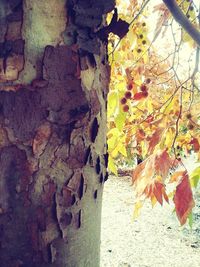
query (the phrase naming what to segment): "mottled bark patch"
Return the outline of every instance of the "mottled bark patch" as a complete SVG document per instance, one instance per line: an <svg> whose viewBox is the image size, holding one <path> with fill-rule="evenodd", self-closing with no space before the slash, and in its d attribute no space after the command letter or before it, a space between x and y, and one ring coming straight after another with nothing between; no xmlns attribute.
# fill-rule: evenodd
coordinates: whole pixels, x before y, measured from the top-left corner
<svg viewBox="0 0 200 267"><path fill-rule="evenodd" d="M67 188L72 191L75 195L77 199L81 200L84 194L85 188L85 180L82 174L78 172L74 174L67 184Z"/></svg>
<svg viewBox="0 0 200 267"><path fill-rule="evenodd" d="M91 95L91 104L93 115L96 116L100 111L101 107L101 103L100 103L98 94L96 90L91 90L90 97Z"/></svg>
<svg viewBox="0 0 200 267"><path fill-rule="evenodd" d="M95 118L92 123L90 132L91 140L93 143L94 143L98 133L99 126L97 118Z"/></svg>
<svg viewBox="0 0 200 267"><path fill-rule="evenodd" d="M33 220L30 225L30 232L27 228L27 221L31 211L30 207L31 203L31 199L29 193L31 187L32 181L31 173L29 172L26 153L13 145L12 146L4 147L0 152L0 167L1 171L0 176L0 206L1 208L0 225L4 225L0 238L1 248L0 258L4 265L2 266L12 266L13 263L22 260L22 264L27 264L33 256L33 252L38 244L38 240L37 223ZM31 263L30 266L34 266Z"/></svg>
<svg viewBox="0 0 200 267"><path fill-rule="evenodd" d="M97 199L98 195L98 190L95 190L94 195L94 199Z"/></svg>
<svg viewBox="0 0 200 267"><path fill-rule="evenodd" d="M0 83L5 83L9 81L17 80L20 72L23 68L24 62L24 41L22 37L22 31L23 9L23 1L21 0L16 1L12 0L2 1L1 6L0 29L1 27L0 42Z"/></svg>
<svg viewBox="0 0 200 267"><path fill-rule="evenodd" d="M1 25L3 29L3 37L0 33L0 68L0 82L6 80L6 87L2 82L0 96L0 115L2 131L5 135L4 141L0 143L0 208L0 242L3 248L0 252L0 261L6 266L18 267L55 266L90 266L97 266L100 219L100 199L102 187L99 183L99 179L104 180L105 171L103 156L105 136L102 131L105 127L105 104L101 94L105 89L107 80L100 74L103 70L101 62L105 62L103 53L104 49L100 49L101 43L94 34L102 19L102 15L113 8L114 0L69 1L75 18L67 18L70 23L77 23L75 33L77 39L74 44L70 46L64 45L48 46L44 49L38 37L34 39L35 32L40 24L36 21L38 16L45 10L46 4L39 1L25 1L26 13L22 16L22 0L9 0L9 5L13 4L12 11L7 18L6 25ZM30 36L25 42L25 53L26 61L24 66L24 42L21 36L22 17L26 24L31 14L31 30L26 26L22 29L25 37ZM17 76L21 67L25 68L20 75L18 82L26 81L30 84L21 85L11 81ZM57 7L64 12L64 2L54 0ZM47 40L45 31L41 42L53 44ZM82 63L82 68L89 71L81 73L80 62ZM80 249L77 254L73 251L78 245ZM16 65L16 69L11 71L12 65ZM87 83L88 74L90 72L90 79ZM89 236L89 230L94 234ZM90 25L85 29L83 25ZM16 145L9 146L10 142ZM81 28L77 27L81 23ZM7 38L5 43L5 33Z"/></svg>
<svg viewBox="0 0 200 267"><path fill-rule="evenodd" d="M74 222L73 223L76 229L79 229L81 226L82 217L82 213L80 209L75 215L74 213Z"/></svg>
<svg viewBox="0 0 200 267"><path fill-rule="evenodd" d="M91 154L91 150L90 146L89 146L86 151L85 154L84 164L86 165Z"/></svg>
<svg viewBox="0 0 200 267"><path fill-rule="evenodd" d="M3 148L0 152L0 170L1 168L0 177L0 207L1 213L8 212L13 209L14 209L15 205L15 201L17 201L21 196L21 202L23 199L23 205L27 201L26 197L26 193L29 188L30 181L30 172L29 174L26 158L26 153L14 146L9 146Z"/></svg>
<svg viewBox="0 0 200 267"><path fill-rule="evenodd" d="M82 128L77 130L75 129L72 133L70 143L69 158L68 156L67 162L71 168L76 168L74 169L81 168L85 165L85 156L87 152L87 150L83 136L83 129Z"/></svg>
<svg viewBox="0 0 200 267"><path fill-rule="evenodd" d="M107 171L104 178L104 181L107 181L109 176L109 175L108 171Z"/></svg>
<svg viewBox="0 0 200 267"><path fill-rule="evenodd" d="M71 224L72 220L72 213L70 212L66 212L68 213L63 213L60 218L59 221L60 225L64 228L65 228L69 225Z"/></svg>
<svg viewBox="0 0 200 267"><path fill-rule="evenodd" d="M102 184L104 181L104 176L102 172L100 175L99 182Z"/></svg>
<svg viewBox="0 0 200 267"><path fill-rule="evenodd" d="M47 115L46 109L41 106L41 98L40 94L36 91L32 91L25 88L15 92L0 92L0 101L3 108L3 113L5 120L6 126L13 130L15 136L21 141L26 141L32 139L35 134L36 130L42 123L46 119Z"/></svg>
<svg viewBox="0 0 200 267"><path fill-rule="evenodd" d="M108 153L107 153L103 155L104 157L104 162L106 169L108 166L108 157L109 157Z"/></svg>
<svg viewBox="0 0 200 267"><path fill-rule="evenodd" d="M52 122L63 125L78 120L82 119L89 110L88 102L86 98L85 94L81 86L81 81L76 76L76 71L79 65L79 61L77 59L77 53L73 52L71 48L67 46L60 46L56 48L49 46L45 50L43 64L44 62L44 71L43 78L49 81L48 86L43 88L40 92L42 97L42 103L50 112L48 119Z"/></svg>
<svg viewBox="0 0 200 267"><path fill-rule="evenodd" d="M96 173L99 174L101 170L101 166L100 157L98 156L96 161L95 170L96 168Z"/></svg>
<svg viewBox="0 0 200 267"><path fill-rule="evenodd" d="M43 185L43 191L41 197L41 199L44 205L46 206L50 206L52 203L54 195L56 191L57 187L54 181L50 179L48 182Z"/></svg>
<svg viewBox="0 0 200 267"><path fill-rule="evenodd" d="M38 206L40 207L37 207L35 214L38 225L38 229L41 231L45 231L46 229L46 214L45 210L42 206Z"/></svg>
<svg viewBox="0 0 200 267"><path fill-rule="evenodd" d="M75 203L76 199L75 195L72 191L71 189L70 189L66 186L64 186L62 190L63 201L65 204L65 205L67 208L73 206Z"/></svg>

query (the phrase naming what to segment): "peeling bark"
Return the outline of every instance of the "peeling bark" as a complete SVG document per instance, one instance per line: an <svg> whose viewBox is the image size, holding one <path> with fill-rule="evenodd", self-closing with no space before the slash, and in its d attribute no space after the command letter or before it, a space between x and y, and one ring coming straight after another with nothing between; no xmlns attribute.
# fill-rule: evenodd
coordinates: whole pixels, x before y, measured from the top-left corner
<svg viewBox="0 0 200 267"><path fill-rule="evenodd" d="M79 1L67 0L67 12L64 0L51 0L48 7L44 1L18 0L10 0L6 2L5 16L0 22L1 29L0 36L0 175L0 267L67 267L97 267L99 263L100 229L102 188L107 175L106 135L105 131L106 119L105 106L109 80L109 68L106 63L106 48L98 39L95 34L101 25L103 15L113 9L114 1L93 0L89 1ZM47 34L47 21L42 16L50 17L50 12L55 9L57 13L62 9L62 18L60 22L53 14L51 20L55 20L55 27L49 27ZM37 42L37 35L44 31L44 38ZM42 26L37 30L40 21ZM68 19L63 15L67 13ZM33 19L30 26L31 15Z"/></svg>

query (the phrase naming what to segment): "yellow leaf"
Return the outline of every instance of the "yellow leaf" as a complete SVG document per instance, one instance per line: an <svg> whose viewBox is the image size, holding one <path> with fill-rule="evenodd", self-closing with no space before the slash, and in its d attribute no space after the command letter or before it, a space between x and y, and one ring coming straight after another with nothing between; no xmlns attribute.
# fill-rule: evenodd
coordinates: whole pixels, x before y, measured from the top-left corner
<svg viewBox="0 0 200 267"><path fill-rule="evenodd" d="M153 195L151 196L151 200L152 208L153 208L157 202L157 200L155 196Z"/></svg>
<svg viewBox="0 0 200 267"><path fill-rule="evenodd" d="M115 87L115 90L119 91L123 91L123 93L126 89L126 84L125 80L120 82L119 81L116 85L115 83L114 89Z"/></svg>
<svg viewBox="0 0 200 267"><path fill-rule="evenodd" d="M118 141L117 136L114 135L107 140L108 148L108 152L110 152L114 149L116 148Z"/></svg>
<svg viewBox="0 0 200 267"><path fill-rule="evenodd" d="M118 112L120 113L116 116L115 121L115 122L117 129L121 132L123 130L124 124L126 120L127 113L125 112Z"/></svg>
<svg viewBox="0 0 200 267"><path fill-rule="evenodd" d="M107 113L108 117L109 117L114 114L118 106L119 102L118 93L114 91L111 91L108 95L108 109Z"/></svg>
<svg viewBox="0 0 200 267"><path fill-rule="evenodd" d="M166 147L170 148L172 145L174 140L175 130L175 129L171 127L172 128L169 128L166 134L166 136L165 143Z"/></svg>
<svg viewBox="0 0 200 267"><path fill-rule="evenodd" d="M116 175L117 177L117 168L112 157L110 156L109 155L108 167L109 171L110 171Z"/></svg>
<svg viewBox="0 0 200 267"><path fill-rule="evenodd" d="M117 144L115 148L110 152L110 154L112 157L113 158L117 158L117 157L119 153L119 144Z"/></svg>
<svg viewBox="0 0 200 267"><path fill-rule="evenodd" d="M125 157L127 157L127 153L126 148L124 145L125 144L121 144L121 146L119 148L119 152Z"/></svg>

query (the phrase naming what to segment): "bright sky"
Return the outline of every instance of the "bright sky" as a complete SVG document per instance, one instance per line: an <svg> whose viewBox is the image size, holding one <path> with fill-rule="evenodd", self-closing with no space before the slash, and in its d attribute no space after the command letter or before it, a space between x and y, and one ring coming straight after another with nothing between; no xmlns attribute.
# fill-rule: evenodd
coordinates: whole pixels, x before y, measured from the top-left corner
<svg viewBox="0 0 200 267"><path fill-rule="evenodd" d="M177 45L179 43L180 37L180 31L177 29L180 29L180 26L174 20L173 25L173 30L174 28L173 35L169 26L166 28L168 28L164 35L160 34L156 40L153 47L157 48L157 52L163 57L165 58L169 54L174 51L175 47L174 46L174 38L176 38ZM177 71L179 76L184 78L185 74L185 73L189 71L189 68L193 69L195 64L195 52L191 45L187 43L184 43L181 47L179 51L179 67ZM164 3L160 0L151 0L148 6L150 16L147 17L148 22L150 30L151 29L153 29L150 34L149 37L151 41L154 38L155 34L155 28L158 18L158 12L153 12L153 9L155 6ZM199 0L194 0L194 1L198 8L198 6L200 2Z"/></svg>

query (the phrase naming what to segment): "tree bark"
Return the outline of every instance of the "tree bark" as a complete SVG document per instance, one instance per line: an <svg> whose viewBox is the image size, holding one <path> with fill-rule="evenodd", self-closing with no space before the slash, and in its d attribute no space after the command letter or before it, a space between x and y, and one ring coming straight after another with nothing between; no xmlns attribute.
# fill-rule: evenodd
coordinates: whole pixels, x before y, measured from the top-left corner
<svg viewBox="0 0 200 267"><path fill-rule="evenodd" d="M91 267L99 267L99 261L101 206L103 183L107 178L106 125L106 99L109 81L109 67L107 63L106 46L99 41L94 33L101 27L103 16L114 8L114 1L92 0L73 1L53 0L46 1L34 0L10 0L1 2L0 9L0 151L0 267L7 267Z"/></svg>

